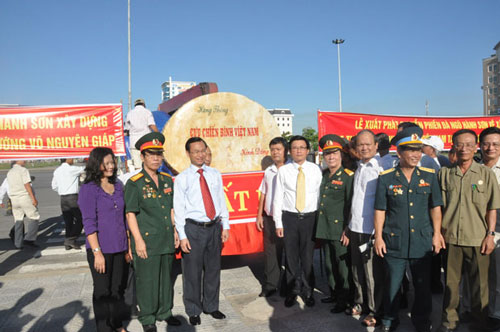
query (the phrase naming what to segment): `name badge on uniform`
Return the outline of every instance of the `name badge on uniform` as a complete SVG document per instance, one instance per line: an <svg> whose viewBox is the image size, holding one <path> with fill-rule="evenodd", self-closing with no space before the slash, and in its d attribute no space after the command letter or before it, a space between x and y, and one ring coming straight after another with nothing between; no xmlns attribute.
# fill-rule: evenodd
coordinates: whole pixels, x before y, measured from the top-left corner
<svg viewBox="0 0 500 332"><path fill-rule="evenodd" d="M425 182L425 180L423 179L421 179L419 184L417 185L420 187L426 187L430 186L430 183Z"/></svg>
<svg viewBox="0 0 500 332"><path fill-rule="evenodd" d="M343 181L333 180L330 182L335 185L343 185Z"/></svg>
<svg viewBox="0 0 500 332"><path fill-rule="evenodd" d="M167 194L171 192L172 192L172 188L164 188L164 193Z"/></svg>

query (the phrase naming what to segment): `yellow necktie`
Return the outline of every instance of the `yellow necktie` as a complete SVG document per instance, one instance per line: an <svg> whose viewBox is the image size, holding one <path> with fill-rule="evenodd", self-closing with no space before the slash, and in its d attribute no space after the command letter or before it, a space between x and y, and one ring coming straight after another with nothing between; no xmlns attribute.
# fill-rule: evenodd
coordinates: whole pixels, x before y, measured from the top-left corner
<svg viewBox="0 0 500 332"><path fill-rule="evenodd" d="M296 197L296 209L300 212L302 212L305 208L306 187L305 184L305 175L301 166L297 169L299 170L297 178Z"/></svg>

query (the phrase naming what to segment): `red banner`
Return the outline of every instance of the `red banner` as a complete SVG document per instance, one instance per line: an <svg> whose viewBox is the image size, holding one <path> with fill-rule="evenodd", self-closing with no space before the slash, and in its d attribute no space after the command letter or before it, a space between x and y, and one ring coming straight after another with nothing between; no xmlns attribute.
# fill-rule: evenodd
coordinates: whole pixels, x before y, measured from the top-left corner
<svg viewBox="0 0 500 332"><path fill-rule="evenodd" d="M88 156L91 150L96 147L110 147L116 155L125 155L125 149L123 131L123 117L121 104L110 105L42 106L0 108L0 159L40 159L82 157Z"/></svg>
<svg viewBox="0 0 500 332"><path fill-rule="evenodd" d="M439 136L443 141L446 149L450 149L452 144L452 137L453 133L461 129L470 129L478 134L484 129L493 126L500 127L500 116L478 117L426 117L394 116L378 115L355 113L347 113L318 111L318 134L319 138L326 134L335 134L350 139L361 130L366 129L372 130L376 134L382 132L386 133L392 139L396 133L398 124L402 122L412 122L416 123L423 129L424 135Z"/></svg>
<svg viewBox="0 0 500 332"><path fill-rule="evenodd" d="M236 255L260 252L263 250L263 234L256 229L256 220L258 208L258 203L260 195L259 188L264 172L248 172L246 173L227 173L222 175L227 207L229 211L230 221L230 236L228 241L224 243L222 255Z"/></svg>

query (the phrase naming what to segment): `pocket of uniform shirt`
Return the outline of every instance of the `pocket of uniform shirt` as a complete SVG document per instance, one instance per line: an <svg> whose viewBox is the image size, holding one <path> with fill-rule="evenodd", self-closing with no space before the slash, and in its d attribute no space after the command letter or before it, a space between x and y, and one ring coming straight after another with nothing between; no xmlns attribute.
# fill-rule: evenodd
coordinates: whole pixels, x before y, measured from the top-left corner
<svg viewBox="0 0 500 332"><path fill-rule="evenodd" d="M427 187L419 187L418 189L417 187L416 193L419 194L425 195L429 194L430 189Z"/></svg>
<svg viewBox="0 0 500 332"><path fill-rule="evenodd" d="M472 197L473 203L478 204L485 204L485 198L484 187L480 185L475 185L475 188L472 189Z"/></svg>
<svg viewBox="0 0 500 332"><path fill-rule="evenodd" d="M393 232L383 232L383 238L386 245L386 248L390 250L400 250L401 248L401 239L400 234L397 234Z"/></svg>

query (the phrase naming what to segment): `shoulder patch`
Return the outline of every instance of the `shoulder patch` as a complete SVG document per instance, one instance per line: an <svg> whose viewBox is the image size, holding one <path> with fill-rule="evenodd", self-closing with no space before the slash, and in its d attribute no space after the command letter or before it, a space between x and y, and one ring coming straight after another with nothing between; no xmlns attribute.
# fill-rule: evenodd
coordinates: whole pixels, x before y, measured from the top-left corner
<svg viewBox="0 0 500 332"><path fill-rule="evenodd" d="M171 175L167 173L163 172L160 172L161 175L165 175L166 176L171 177Z"/></svg>
<svg viewBox="0 0 500 332"><path fill-rule="evenodd" d="M423 167L419 167L420 170L425 171L431 173L435 173L435 170L431 168Z"/></svg>
<svg viewBox="0 0 500 332"><path fill-rule="evenodd" d="M141 172L131 177L130 180L134 182L143 177L145 175Z"/></svg>
<svg viewBox="0 0 500 332"><path fill-rule="evenodd" d="M354 172L346 168L344 168L344 172L350 176L353 176L354 174Z"/></svg>
<svg viewBox="0 0 500 332"><path fill-rule="evenodd" d="M384 175L392 172L395 171L395 168L391 168L389 169L388 169L384 171L381 172L380 175Z"/></svg>

